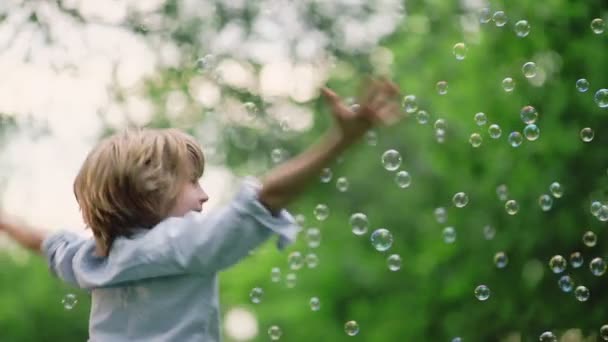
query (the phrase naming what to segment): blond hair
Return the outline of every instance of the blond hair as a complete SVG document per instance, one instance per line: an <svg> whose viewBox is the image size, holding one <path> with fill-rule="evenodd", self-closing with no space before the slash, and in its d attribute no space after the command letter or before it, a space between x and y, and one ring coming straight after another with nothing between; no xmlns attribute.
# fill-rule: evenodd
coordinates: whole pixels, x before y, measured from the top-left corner
<svg viewBox="0 0 608 342"><path fill-rule="evenodd" d="M136 228L151 228L167 217L176 200L183 182L200 178L204 169L204 157L200 147L194 138L176 129L130 129L104 139L90 152L83 164L74 182L74 192L86 224L93 231L99 255L107 256L115 239L120 236L130 236Z"/></svg>

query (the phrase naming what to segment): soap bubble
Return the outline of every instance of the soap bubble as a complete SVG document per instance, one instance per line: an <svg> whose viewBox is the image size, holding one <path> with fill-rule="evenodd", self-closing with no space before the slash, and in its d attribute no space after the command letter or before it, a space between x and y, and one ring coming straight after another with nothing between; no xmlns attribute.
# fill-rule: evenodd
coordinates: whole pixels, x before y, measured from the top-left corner
<svg viewBox="0 0 608 342"><path fill-rule="evenodd" d="M258 108L255 103L251 102L245 102L243 105L245 110L247 114L248 119L253 120L257 118L258 116L259 111Z"/></svg>
<svg viewBox="0 0 608 342"><path fill-rule="evenodd" d="M444 143L445 141L445 131L443 130L436 130L435 133L436 141L439 143Z"/></svg>
<svg viewBox="0 0 608 342"><path fill-rule="evenodd" d="M305 257L305 261L308 268L313 269L311 268L316 268L319 262L319 260L318 256L314 253L308 253Z"/></svg>
<svg viewBox="0 0 608 342"><path fill-rule="evenodd" d="M312 311L319 311L320 309L320 301L318 297L313 297L309 300L309 304Z"/></svg>
<svg viewBox="0 0 608 342"><path fill-rule="evenodd" d="M337 179L336 184L336 188L341 192L345 192L347 191L349 187L349 183L346 177L341 177Z"/></svg>
<svg viewBox="0 0 608 342"><path fill-rule="evenodd" d="M608 206L604 205L601 205L600 209L597 216L600 221L604 222L608 221Z"/></svg>
<svg viewBox="0 0 608 342"><path fill-rule="evenodd" d="M282 331L278 326L274 325L268 329L268 334L270 338L270 339L274 341L279 340L282 335Z"/></svg>
<svg viewBox="0 0 608 342"><path fill-rule="evenodd" d="M516 131L512 132L511 132L508 137L508 141L511 146L515 148L518 147L522 144L523 140L523 138L522 134Z"/></svg>
<svg viewBox="0 0 608 342"><path fill-rule="evenodd" d="M576 81L576 89L580 92L586 92L589 88L589 83L587 79L582 78Z"/></svg>
<svg viewBox="0 0 608 342"><path fill-rule="evenodd" d="M604 341L608 341L608 324L604 324L600 329L600 336Z"/></svg>
<svg viewBox="0 0 608 342"><path fill-rule="evenodd" d="M584 262L584 259L581 253L579 252L572 252L570 256L570 263L573 268L578 268L582 266Z"/></svg>
<svg viewBox="0 0 608 342"><path fill-rule="evenodd" d="M603 19L599 18L596 18L592 20L590 26L594 34L602 34L604 31L604 23Z"/></svg>
<svg viewBox="0 0 608 342"><path fill-rule="evenodd" d="M456 232L454 228L450 226L451 227L445 227L442 232L443 239L445 243L450 244L454 243L456 239Z"/></svg>
<svg viewBox="0 0 608 342"><path fill-rule="evenodd" d="M522 71L523 73L526 78L532 78L536 76L537 72L537 68L535 63L533 62L526 62L522 67Z"/></svg>
<svg viewBox="0 0 608 342"><path fill-rule="evenodd" d="M398 271L401 267L401 263L402 261L400 256L396 254L392 254L387 258L387 262L389 270L392 271Z"/></svg>
<svg viewBox="0 0 608 342"><path fill-rule="evenodd" d="M503 27L507 22L507 17L504 11L497 11L493 14L492 19L497 27Z"/></svg>
<svg viewBox="0 0 608 342"><path fill-rule="evenodd" d="M482 143L482 138L480 134L478 133L472 133L469 139L469 143L475 148L479 147Z"/></svg>
<svg viewBox="0 0 608 342"><path fill-rule="evenodd" d="M602 206L601 202L597 201L593 201L591 204L590 209L591 214L597 217L599 214Z"/></svg>
<svg viewBox="0 0 608 342"><path fill-rule="evenodd" d="M483 234L485 239L487 240L491 240L495 237L496 231L494 227L490 225L487 225L483 227Z"/></svg>
<svg viewBox="0 0 608 342"><path fill-rule="evenodd" d="M593 247L596 245L597 241L597 237L595 233L591 231L588 231L584 233L582 240L584 244L588 247Z"/></svg>
<svg viewBox="0 0 608 342"><path fill-rule="evenodd" d="M279 282L281 277L281 273L280 268L276 267L273 267L271 270L271 281L275 283L277 283Z"/></svg>
<svg viewBox="0 0 608 342"><path fill-rule="evenodd" d="M434 124L434 126L435 130L440 131L445 131L447 128L447 122L443 119L437 119Z"/></svg>
<svg viewBox="0 0 608 342"><path fill-rule="evenodd" d="M393 149L392 149L385 151L382 156L382 163L385 169L389 171L394 171L398 169L401 164L402 160L402 158L399 152Z"/></svg>
<svg viewBox="0 0 608 342"><path fill-rule="evenodd" d="M600 89L594 94L594 99L597 105L601 108L607 108L608 106L608 89Z"/></svg>
<svg viewBox="0 0 608 342"><path fill-rule="evenodd" d="M489 22L491 19L492 14L489 8L482 8L479 12L479 19L480 23L484 24Z"/></svg>
<svg viewBox="0 0 608 342"><path fill-rule="evenodd" d="M534 141L538 139L540 135L540 131L538 127L534 124L530 124L525 127L523 132L526 139L530 141Z"/></svg>
<svg viewBox="0 0 608 342"><path fill-rule="evenodd" d="M507 266L508 262L508 258L506 254L507 253L500 251L502 252L497 252L494 257L494 262L497 268L504 268Z"/></svg>
<svg viewBox="0 0 608 342"><path fill-rule="evenodd" d="M545 331L540 335L539 340L541 342L557 342L557 337L550 331Z"/></svg>
<svg viewBox="0 0 608 342"><path fill-rule="evenodd" d="M490 289L485 285L480 285L476 287L474 291L475 296L478 300L483 301L487 300L490 296Z"/></svg>
<svg viewBox="0 0 608 342"><path fill-rule="evenodd" d="M369 130L366 134L366 140L368 145L372 146L376 146L378 142L378 136L376 132L372 130Z"/></svg>
<svg viewBox="0 0 608 342"><path fill-rule="evenodd" d="M417 122L420 124L427 124L429 120L429 113L423 110L419 110L416 117L417 118Z"/></svg>
<svg viewBox="0 0 608 342"><path fill-rule="evenodd" d="M317 220L322 221L326 219L329 215L329 209L327 205L323 204L318 204L315 208L313 212Z"/></svg>
<svg viewBox="0 0 608 342"><path fill-rule="evenodd" d="M456 207L461 208L465 207L468 203L468 196L466 193L462 192L459 192L455 194L452 199L453 202Z"/></svg>
<svg viewBox="0 0 608 342"><path fill-rule="evenodd" d="M77 296L75 294L69 293L62 298L61 302L63 306L66 310L71 310L75 307L78 302Z"/></svg>
<svg viewBox="0 0 608 342"><path fill-rule="evenodd" d="M358 334L359 332L359 326L357 322L355 321L349 321L345 323L345 327L344 327L346 334L350 336L354 336Z"/></svg>
<svg viewBox="0 0 608 342"><path fill-rule="evenodd" d="M443 95L447 94L448 90L448 83L445 81L440 81L436 83L436 88L439 95Z"/></svg>
<svg viewBox="0 0 608 342"><path fill-rule="evenodd" d="M517 201L513 200L508 200L505 204L505 208L506 212L510 215L516 215L519 210L519 205Z"/></svg>
<svg viewBox="0 0 608 342"><path fill-rule="evenodd" d="M285 281L286 279L286 287L289 288L293 288L296 286L297 280L297 275L294 273L288 273L286 276Z"/></svg>
<svg viewBox="0 0 608 342"><path fill-rule="evenodd" d="M592 260L591 261L589 265L591 271L593 275L598 276L603 276L606 271L607 266L605 261L601 258L597 257Z"/></svg>
<svg viewBox="0 0 608 342"><path fill-rule="evenodd" d="M594 136L594 131L590 128L586 127L588 128L583 128L580 132L580 137L583 142L590 142L593 140Z"/></svg>
<svg viewBox="0 0 608 342"><path fill-rule="evenodd" d="M522 108L520 112L520 116L522 121L526 124L531 124L535 123L538 117L538 113L536 109L532 106L528 105Z"/></svg>
<svg viewBox="0 0 608 342"><path fill-rule="evenodd" d="M437 222L440 223L445 223L447 220L447 211L446 209L442 207L439 207L434 210L434 214Z"/></svg>
<svg viewBox="0 0 608 342"><path fill-rule="evenodd" d="M264 293L262 289L258 287L256 287L252 289L249 296L252 303L257 304L259 304L262 300L263 295Z"/></svg>
<svg viewBox="0 0 608 342"><path fill-rule="evenodd" d="M395 181L400 188L406 188L410 186L411 182L411 177L407 171L401 171L397 172L395 177Z"/></svg>
<svg viewBox="0 0 608 342"><path fill-rule="evenodd" d="M549 264L549 266L552 271L557 274L562 272L566 270L567 264L566 260L563 256L559 255L555 255L550 259Z"/></svg>
<svg viewBox="0 0 608 342"><path fill-rule="evenodd" d="M575 296L576 299L581 302L584 302L588 300L590 296L590 292L587 287L583 286L577 286L574 292Z"/></svg>
<svg viewBox="0 0 608 342"><path fill-rule="evenodd" d="M506 201L508 198L508 189L506 185L504 184L502 184L496 187L496 193L500 201Z"/></svg>
<svg viewBox="0 0 608 342"><path fill-rule="evenodd" d="M568 275L562 275L558 281L558 285L560 289L564 292L570 292L573 290L574 286L574 282L570 276Z"/></svg>
<svg viewBox="0 0 608 342"><path fill-rule="evenodd" d="M516 22L514 29L517 36L521 38L528 36L528 35L530 31L530 25L527 20L520 20Z"/></svg>
<svg viewBox="0 0 608 342"><path fill-rule="evenodd" d="M543 211L548 211L552 208L553 200L551 196L546 194L544 194L540 196L538 201L539 205Z"/></svg>
<svg viewBox="0 0 608 342"><path fill-rule="evenodd" d="M332 177L332 172L330 168L323 168L321 171L320 179L322 183L328 183L331 181Z"/></svg>
<svg viewBox="0 0 608 342"><path fill-rule="evenodd" d="M280 148L276 148L271 151L271 159L273 163L278 164L284 161L287 157L287 151L284 150Z"/></svg>
<svg viewBox="0 0 608 342"><path fill-rule="evenodd" d="M410 114L415 112L418 110L418 106L417 102L416 97L415 95L405 95L402 101L402 106L405 112Z"/></svg>
<svg viewBox="0 0 608 342"><path fill-rule="evenodd" d="M211 71L216 67L217 61L216 57L212 54L208 54L200 58L196 61L196 66L199 72L202 73Z"/></svg>
<svg viewBox="0 0 608 342"><path fill-rule="evenodd" d="M293 270L297 270L301 268L303 265L303 261L304 263L303 257L301 253L297 251L293 251L295 252L291 252L288 256L288 262L289 268Z"/></svg>
<svg viewBox="0 0 608 342"><path fill-rule="evenodd" d="M502 86L505 92L511 92L514 90L515 86L515 81L510 77L505 77L502 82Z"/></svg>
<svg viewBox="0 0 608 342"><path fill-rule="evenodd" d="M321 233L319 229L314 227L312 228L307 229L306 234L306 238L308 243L308 247L313 249L319 247L321 242Z"/></svg>
<svg viewBox="0 0 608 342"><path fill-rule="evenodd" d="M350 226L351 224L352 231L354 234L359 236L365 234L367 231L369 226L369 222L367 217L365 214L361 213L356 213L352 215L351 216L349 222Z"/></svg>
<svg viewBox="0 0 608 342"><path fill-rule="evenodd" d="M371 234L371 243L375 249L382 252L387 250L391 247L393 242L393 238L392 234L388 229L380 228L376 230Z"/></svg>
<svg viewBox="0 0 608 342"><path fill-rule="evenodd" d="M488 129L488 132L490 136L492 139L497 139L501 137L502 131L499 125L495 124L491 124Z"/></svg>
<svg viewBox="0 0 608 342"><path fill-rule="evenodd" d="M482 126L486 124L487 122L487 118L484 112L479 112L475 114L474 119L475 123L479 126Z"/></svg>
<svg viewBox="0 0 608 342"><path fill-rule="evenodd" d="M561 198L563 195L563 188L559 182L554 182L550 185L549 189L554 198Z"/></svg>
<svg viewBox="0 0 608 342"><path fill-rule="evenodd" d="M467 49L465 44L461 42L457 43L456 43L453 48L453 53L457 60L461 60L465 59L466 55L466 51Z"/></svg>

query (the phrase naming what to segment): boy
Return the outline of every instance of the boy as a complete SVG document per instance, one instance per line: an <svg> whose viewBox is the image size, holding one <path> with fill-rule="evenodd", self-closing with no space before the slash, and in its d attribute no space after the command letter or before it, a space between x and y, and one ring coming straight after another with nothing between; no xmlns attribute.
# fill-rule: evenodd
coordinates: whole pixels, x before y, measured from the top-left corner
<svg viewBox="0 0 608 342"><path fill-rule="evenodd" d="M91 291L92 299L89 327L89 342L220 341L217 272L234 264L275 233L279 235L279 248L294 240L298 230L291 215L283 209L304 190L309 181L316 178L324 167L377 123L393 123L398 119L397 88L392 83L382 80L372 80L360 102L361 106L355 113L331 90L323 88L322 93L331 107L335 123L319 143L293 159L271 170L260 184L244 183L240 191L228 206L202 218L199 212L208 197L197 181L203 175L204 161L202 151L192 137L173 129L129 131L112 136L102 141L90 152L75 180L74 191L86 225L93 230L94 239L87 239L70 232L59 232L47 235L0 216L0 229L25 247L42 254L47 258L51 272L69 284Z"/></svg>

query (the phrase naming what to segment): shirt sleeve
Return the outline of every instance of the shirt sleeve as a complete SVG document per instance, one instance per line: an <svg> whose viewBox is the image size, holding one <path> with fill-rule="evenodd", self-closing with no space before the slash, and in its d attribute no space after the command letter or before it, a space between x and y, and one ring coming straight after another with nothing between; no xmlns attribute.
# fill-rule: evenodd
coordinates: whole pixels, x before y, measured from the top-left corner
<svg viewBox="0 0 608 342"><path fill-rule="evenodd" d="M58 232L52 233L43 240L42 247L42 252L45 257L51 273L65 282L71 285L78 286L72 262L74 257L81 247L88 239L80 236L72 232L64 231L60 231Z"/></svg>

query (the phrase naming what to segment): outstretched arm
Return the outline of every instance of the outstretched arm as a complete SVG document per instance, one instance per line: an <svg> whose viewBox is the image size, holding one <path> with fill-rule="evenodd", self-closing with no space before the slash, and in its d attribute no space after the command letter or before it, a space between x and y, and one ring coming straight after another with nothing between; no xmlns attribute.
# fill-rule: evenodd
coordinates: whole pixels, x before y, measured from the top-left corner
<svg viewBox="0 0 608 342"><path fill-rule="evenodd" d="M322 169L338 156L347 148L355 143L373 126L380 123L391 124L397 121L399 113L397 100L398 88L392 83L382 80L372 80L365 93L360 100L360 109L355 112L343 103L339 96L326 87L321 90L331 109L334 119L334 124L318 143L294 158L278 166L269 172L263 181L262 188L259 194L259 201L272 211L276 212L287 205L303 192L310 180L318 176Z"/></svg>
<svg viewBox="0 0 608 342"><path fill-rule="evenodd" d="M8 219L3 214L0 220L0 232L4 232L15 241L24 247L32 251L40 254L42 242L46 236L46 233L40 230L30 227L16 219L12 218Z"/></svg>

